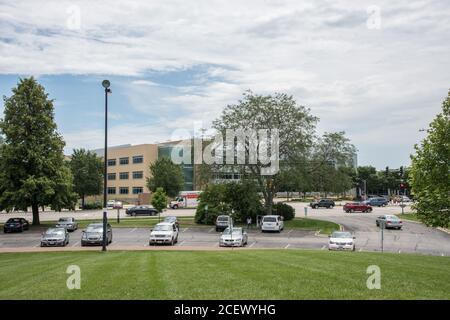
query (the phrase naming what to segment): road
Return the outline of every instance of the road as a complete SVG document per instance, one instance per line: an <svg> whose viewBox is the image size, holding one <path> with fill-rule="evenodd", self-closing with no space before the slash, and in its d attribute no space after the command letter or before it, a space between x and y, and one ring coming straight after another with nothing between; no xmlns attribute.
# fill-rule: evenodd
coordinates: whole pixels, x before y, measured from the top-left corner
<svg viewBox="0 0 450 320"><path fill-rule="evenodd" d="M404 226L402 230L384 230L384 250L388 252L403 253L415 253L450 256L450 235L441 231L413 222L404 221ZM348 214L342 211L342 207L336 207L332 209L308 209L307 217L335 222L341 225L343 229L353 232L356 238L356 247L358 251L380 251L381 247L380 229L375 225L375 218L382 214L397 214L402 210L395 206L382 208L375 208L373 213L356 213ZM248 248L270 248L291 249L296 248L319 249L323 250L327 249L328 236L309 231L287 229L280 233L262 233L258 230L250 230ZM218 249L219 234L215 232L214 228L204 227L193 227L185 228L181 227L179 241L176 247ZM149 228L113 228L114 240L110 248L132 249L148 247ZM39 248L40 230L32 230L19 234L0 234L0 250L8 248ZM79 219L100 219L102 215L101 209L96 211L84 211L56 213L41 213L41 221L48 221L55 220L61 216L73 216ZM162 215L193 216L195 212L193 209L173 210L166 210ZM71 233L71 241L68 247L75 248L80 247L81 230ZM303 217L306 204L302 203L290 203L296 208L297 217ZM12 214L0 214L0 223L12 216ZM116 215L116 210L110 210L108 215L112 220ZM31 220L30 213L21 215ZM55 250L52 248L45 248L45 250ZM123 210L120 216L125 217Z"/></svg>

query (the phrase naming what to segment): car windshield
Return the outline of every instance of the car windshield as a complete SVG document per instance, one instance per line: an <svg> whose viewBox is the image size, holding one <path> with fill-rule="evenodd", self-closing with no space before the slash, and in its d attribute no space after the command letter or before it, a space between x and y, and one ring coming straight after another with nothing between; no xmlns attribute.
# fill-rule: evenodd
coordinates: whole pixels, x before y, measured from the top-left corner
<svg viewBox="0 0 450 320"><path fill-rule="evenodd" d="M224 222L222 221L228 221L229 219L229 217L227 216L219 216L217 220L220 221Z"/></svg>
<svg viewBox="0 0 450 320"><path fill-rule="evenodd" d="M71 218L61 218L60 217L59 222L70 222L71 220Z"/></svg>
<svg viewBox="0 0 450 320"><path fill-rule="evenodd" d="M386 217L387 219L392 220L398 220L400 219L396 216L390 215Z"/></svg>
<svg viewBox="0 0 450 320"><path fill-rule="evenodd" d="M64 230L58 229L48 229L46 232L47 235L64 235Z"/></svg>
<svg viewBox="0 0 450 320"><path fill-rule="evenodd" d="M88 232L102 232L103 230L103 226L101 225L89 225L86 230Z"/></svg>
<svg viewBox="0 0 450 320"><path fill-rule="evenodd" d="M350 238L352 237L351 233L347 232L333 232L331 237L334 238Z"/></svg>
<svg viewBox="0 0 450 320"><path fill-rule="evenodd" d="M20 221L20 218L11 218L6 222L11 223L20 223L21 219Z"/></svg>
<svg viewBox="0 0 450 320"><path fill-rule="evenodd" d="M169 222L175 221L177 219L174 217L166 217L164 220L164 221Z"/></svg>
<svg viewBox="0 0 450 320"><path fill-rule="evenodd" d="M263 222L276 222L276 218L274 217L265 217L263 220Z"/></svg>
<svg viewBox="0 0 450 320"><path fill-rule="evenodd" d="M172 229L170 225L157 225L154 227L154 231L171 231Z"/></svg>
<svg viewBox="0 0 450 320"><path fill-rule="evenodd" d="M233 234L242 234L242 228L233 228ZM224 234L228 235L229 234L231 233L231 229L230 228L226 228L223 233Z"/></svg>

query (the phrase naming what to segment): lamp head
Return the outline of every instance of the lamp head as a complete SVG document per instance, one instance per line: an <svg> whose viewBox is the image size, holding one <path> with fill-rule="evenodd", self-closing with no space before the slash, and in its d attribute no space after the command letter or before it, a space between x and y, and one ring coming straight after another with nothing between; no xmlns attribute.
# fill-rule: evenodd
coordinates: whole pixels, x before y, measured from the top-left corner
<svg viewBox="0 0 450 320"><path fill-rule="evenodd" d="M102 86L106 89L108 89L110 86L110 81L108 80L103 80L102 82Z"/></svg>

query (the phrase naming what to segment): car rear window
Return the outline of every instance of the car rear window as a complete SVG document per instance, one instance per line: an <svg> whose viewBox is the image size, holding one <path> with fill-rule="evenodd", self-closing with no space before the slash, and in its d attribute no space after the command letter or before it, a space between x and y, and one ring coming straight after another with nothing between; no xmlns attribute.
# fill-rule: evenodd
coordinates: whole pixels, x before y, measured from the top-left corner
<svg viewBox="0 0 450 320"><path fill-rule="evenodd" d="M227 221L230 219L226 216L221 216L223 217L218 217L218 221Z"/></svg>
<svg viewBox="0 0 450 320"><path fill-rule="evenodd" d="M275 222L277 221L275 217L264 217L263 220L263 222Z"/></svg>
<svg viewBox="0 0 450 320"><path fill-rule="evenodd" d="M21 219L19 218L11 218L6 222L11 223L17 223L21 222Z"/></svg>

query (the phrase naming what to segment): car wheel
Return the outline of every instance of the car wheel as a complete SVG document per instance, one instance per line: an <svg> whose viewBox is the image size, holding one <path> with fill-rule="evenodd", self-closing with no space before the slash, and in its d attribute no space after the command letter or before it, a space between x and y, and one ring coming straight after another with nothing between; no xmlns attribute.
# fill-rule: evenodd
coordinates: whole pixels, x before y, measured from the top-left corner
<svg viewBox="0 0 450 320"><path fill-rule="evenodd" d="M173 209L177 209L178 207L178 205L174 205L173 208Z"/></svg>
<svg viewBox="0 0 450 320"><path fill-rule="evenodd" d="M373 209L368 209L369 214L371 212L372 212Z"/></svg>
<svg viewBox="0 0 450 320"><path fill-rule="evenodd" d="M352 209L351 209L347 212L352 213L355 211Z"/></svg>

